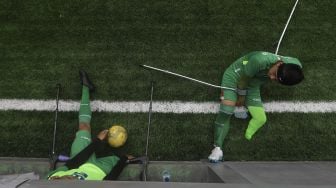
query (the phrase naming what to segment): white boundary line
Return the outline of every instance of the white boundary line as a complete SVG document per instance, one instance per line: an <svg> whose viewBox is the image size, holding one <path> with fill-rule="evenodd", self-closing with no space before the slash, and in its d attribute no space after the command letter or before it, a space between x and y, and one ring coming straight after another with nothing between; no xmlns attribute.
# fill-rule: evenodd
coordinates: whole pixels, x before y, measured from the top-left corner
<svg viewBox="0 0 336 188"><path fill-rule="evenodd" d="M307 102L293 101L281 101L277 102L269 102L263 103L267 112L280 113L288 112L309 113L336 113L336 101L314 101ZM165 101L155 101L153 104L153 112L164 113L175 113L179 114L184 113L196 113L213 114L218 112L219 107L219 103L213 102L193 102L173 101L169 102ZM142 113L148 112L149 106L149 101L129 101L125 102L109 101L103 101L98 100L90 102L93 111L103 112ZM36 100L14 99L0 99L0 110L4 111L8 110L31 111L55 111L56 107L56 103L55 100ZM67 100L59 100L59 111L67 112L74 111L78 111L79 107L79 101ZM243 108L237 108L236 111L241 111Z"/></svg>

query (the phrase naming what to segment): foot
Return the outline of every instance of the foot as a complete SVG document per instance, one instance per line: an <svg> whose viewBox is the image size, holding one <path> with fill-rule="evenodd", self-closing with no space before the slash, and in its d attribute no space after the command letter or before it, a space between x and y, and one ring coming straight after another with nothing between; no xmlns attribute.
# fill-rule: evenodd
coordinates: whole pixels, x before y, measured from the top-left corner
<svg viewBox="0 0 336 188"><path fill-rule="evenodd" d="M95 86L93 84L90 80L87 73L85 71L81 70L79 72L80 76L81 84L87 86L89 88L90 92L93 92L95 90Z"/></svg>
<svg viewBox="0 0 336 188"><path fill-rule="evenodd" d="M212 151L208 158L209 162L214 163L215 163L219 162L223 160L223 151L219 148L221 147L215 147Z"/></svg>
<svg viewBox="0 0 336 188"><path fill-rule="evenodd" d="M250 141L252 139L253 133L252 133L247 129L245 133L245 138Z"/></svg>

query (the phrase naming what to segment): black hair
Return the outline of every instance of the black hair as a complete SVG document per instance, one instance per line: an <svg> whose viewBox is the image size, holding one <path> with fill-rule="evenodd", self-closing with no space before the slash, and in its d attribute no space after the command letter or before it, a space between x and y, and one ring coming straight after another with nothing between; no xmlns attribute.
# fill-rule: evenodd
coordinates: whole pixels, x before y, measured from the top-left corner
<svg viewBox="0 0 336 188"><path fill-rule="evenodd" d="M277 74L277 78L278 82L284 85L289 85L289 86L297 84L301 82L304 78L304 76L302 70L300 66L295 64L287 64L283 63L278 67Z"/></svg>

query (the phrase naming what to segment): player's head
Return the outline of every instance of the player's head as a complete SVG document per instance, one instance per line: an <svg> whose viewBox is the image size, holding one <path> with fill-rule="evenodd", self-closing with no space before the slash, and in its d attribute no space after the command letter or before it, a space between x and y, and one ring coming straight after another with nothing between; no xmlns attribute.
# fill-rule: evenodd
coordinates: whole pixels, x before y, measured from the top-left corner
<svg viewBox="0 0 336 188"><path fill-rule="evenodd" d="M289 64L283 63L278 67L277 72L277 81L282 84L285 85L292 86L290 85L295 85L301 82L304 78L303 71L302 73L302 69L299 65L293 64Z"/></svg>
<svg viewBox="0 0 336 188"><path fill-rule="evenodd" d="M304 79L304 75L303 74L302 69L299 65L290 63L285 63L282 61L278 61L272 66L268 72L268 75L271 80L275 80L280 83L284 85L288 85L289 86L294 85L299 83Z"/></svg>

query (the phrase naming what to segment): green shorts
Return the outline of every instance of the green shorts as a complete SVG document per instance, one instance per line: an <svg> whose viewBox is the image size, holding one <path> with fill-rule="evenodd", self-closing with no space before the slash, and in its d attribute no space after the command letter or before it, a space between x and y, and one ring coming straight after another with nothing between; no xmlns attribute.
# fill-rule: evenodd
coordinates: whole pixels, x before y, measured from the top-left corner
<svg viewBox="0 0 336 188"><path fill-rule="evenodd" d="M250 106L259 107L263 107L263 105L260 94L260 89L258 88L250 88L247 90L247 94L245 98L245 106L249 107Z"/></svg>
<svg viewBox="0 0 336 188"><path fill-rule="evenodd" d="M257 79L258 78L252 78L248 84L247 90L247 94L245 100L245 104L246 106L263 107L262 98L261 100L260 90L261 86L265 83L265 81Z"/></svg>
<svg viewBox="0 0 336 188"><path fill-rule="evenodd" d="M245 106L250 106L263 107L263 106L260 93L260 89L262 82L261 82L257 79L252 79L249 83L248 85L247 92L245 99ZM238 95L236 91L222 89L220 99L223 100L229 100L234 102L238 101L237 100ZM236 85L232 83L236 83L231 79L234 79L226 74L224 74L223 81L221 85L221 86L226 87L233 88L237 88L237 85Z"/></svg>
<svg viewBox="0 0 336 188"><path fill-rule="evenodd" d="M73 142L71 148L70 158L72 158L80 152L85 148L91 143L91 133L88 131L84 130L80 130L76 132L76 137ZM119 161L119 157L115 156L101 157L103 158L96 158L96 154L92 154L88 160L87 162L91 163L95 165L105 172L107 175L117 163Z"/></svg>

